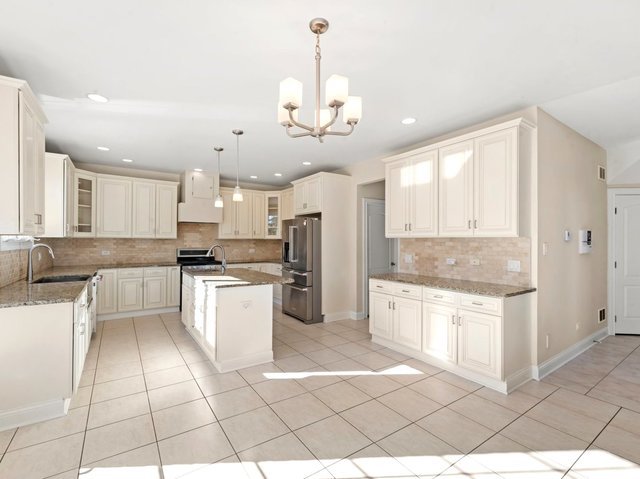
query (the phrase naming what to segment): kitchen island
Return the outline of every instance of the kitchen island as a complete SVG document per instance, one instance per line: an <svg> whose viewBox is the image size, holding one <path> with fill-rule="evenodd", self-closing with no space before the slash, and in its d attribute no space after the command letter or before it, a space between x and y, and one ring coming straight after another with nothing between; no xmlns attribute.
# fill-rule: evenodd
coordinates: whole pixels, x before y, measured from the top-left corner
<svg viewBox="0 0 640 479"><path fill-rule="evenodd" d="M272 331L273 315L273 285L291 282L291 280L277 276L248 269L232 268L223 272L206 267L183 267L182 304L182 322L187 330L218 370L224 372L273 361Z"/></svg>

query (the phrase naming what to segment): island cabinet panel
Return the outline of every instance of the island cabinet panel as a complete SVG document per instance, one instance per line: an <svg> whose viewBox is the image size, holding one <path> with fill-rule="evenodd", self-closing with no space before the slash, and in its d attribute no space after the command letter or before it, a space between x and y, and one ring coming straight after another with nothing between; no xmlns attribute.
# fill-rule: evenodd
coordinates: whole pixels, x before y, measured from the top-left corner
<svg viewBox="0 0 640 479"><path fill-rule="evenodd" d="M98 272L100 279L98 283L97 298L97 314L110 314L118 312L117 269L109 269L107 270L99 270Z"/></svg>

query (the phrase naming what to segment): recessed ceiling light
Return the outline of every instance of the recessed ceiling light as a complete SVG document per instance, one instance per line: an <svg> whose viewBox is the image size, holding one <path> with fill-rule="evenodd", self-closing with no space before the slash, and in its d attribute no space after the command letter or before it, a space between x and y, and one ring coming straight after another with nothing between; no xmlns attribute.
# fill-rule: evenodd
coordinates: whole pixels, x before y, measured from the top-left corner
<svg viewBox="0 0 640 479"><path fill-rule="evenodd" d="M133 162L133 160L131 159L125 159L127 158L121 160L124 162L129 163Z"/></svg>
<svg viewBox="0 0 640 479"><path fill-rule="evenodd" d="M408 117L401 120L401 123L405 125L410 125L416 122L417 121L416 118L410 117Z"/></svg>
<svg viewBox="0 0 640 479"><path fill-rule="evenodd" d="M274 173L274 176L279 177L283 176L282 175L281 173Z"/></svg>
<svg viewBox="0 0 640 479"><path fill-rule="evenodd" d="M301 164L305 166L310 166L311 164L311 162L307 161L305 161Z"/></svg>
<svg viewBox="0 0 640 479"><path fill-rule="evenodd" d="M258 179L258 176L254 175L251 175L250 178L253 179Z"/></svg>
<svg viewBox="0 0 640 479"><path fill-rule="evenodd" d="M194 168L194 171L199 172L201 172L204 171L200 168Z"/></svg>
<svg viewBox="0 0 640 479"><path fill-rule="evenodd" d="M101 151L109 151L110 149L110 148L102 146L98 146L97 149Z"/></svg>
<svg viewBox="0 0 640 479"><path fill-rule="evenodd" d="M110 100L106 97L96 93L89 93L91 94L87 94L87 97L94 102L105 103L109 101Z"/></svg>

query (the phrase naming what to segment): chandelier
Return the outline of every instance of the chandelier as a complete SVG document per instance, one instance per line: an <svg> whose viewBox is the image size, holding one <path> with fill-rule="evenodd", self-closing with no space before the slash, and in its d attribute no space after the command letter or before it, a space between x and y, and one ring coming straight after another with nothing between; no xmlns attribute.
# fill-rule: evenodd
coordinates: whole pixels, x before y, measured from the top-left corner
<svg viewBox="0 0 640 479"><path fill-rule="evenodd" d="M313 18L309 24L309 28L316 36L315 56L316 70L315 113L315 121L313 126L306 125L298 121L298 109L302 104L302 83L290 77L280 82L280 95L278 109L278 122L286 128L287 135L293 138L308 136L316 138L322 143L325 135L349 136L353 131L355 126L362 117L362 97L348 96L348 78L338 75L331 75L326 82L325 95L326 104L330 109L321 109L320 74L321 51L320 46L320 35L327 31L329 24L325 18ZM332 127L337 119L342 107L342 120L348 125L349 129L345 131L333 131ZM297 133L291 131L294 126L305 131Z"/></svg>

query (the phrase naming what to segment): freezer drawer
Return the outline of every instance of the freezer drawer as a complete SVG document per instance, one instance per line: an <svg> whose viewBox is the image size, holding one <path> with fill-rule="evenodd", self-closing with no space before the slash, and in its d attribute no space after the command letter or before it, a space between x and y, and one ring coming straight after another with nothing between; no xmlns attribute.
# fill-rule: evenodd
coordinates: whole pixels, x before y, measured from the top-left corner
<svg viewBox="0 0 640 479"><path fill-rule="evenodd" d="M313 287L309 287L290 284L283 284L282 293L283 312L299 319L305 322L309 322L313 320Z"/></svg>
<svg viewBox="0 0 640 479"><path fill-rule="evenodd" d="M304 287L313 286L313 280L312 282L313 273L310 271L306 272L302 272L286 268L282 268L282 276L287 279L292 279L297 286L302 286Z"/></svg>

